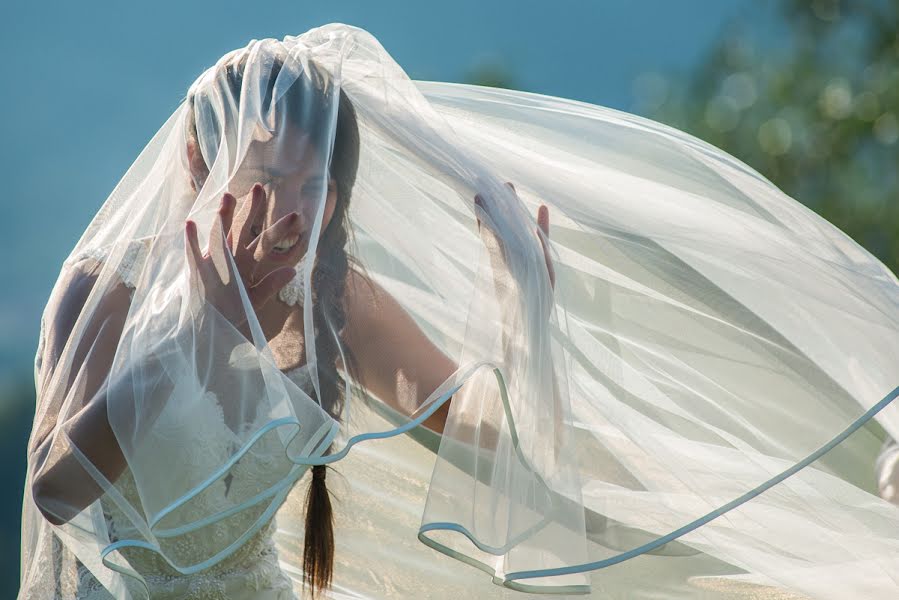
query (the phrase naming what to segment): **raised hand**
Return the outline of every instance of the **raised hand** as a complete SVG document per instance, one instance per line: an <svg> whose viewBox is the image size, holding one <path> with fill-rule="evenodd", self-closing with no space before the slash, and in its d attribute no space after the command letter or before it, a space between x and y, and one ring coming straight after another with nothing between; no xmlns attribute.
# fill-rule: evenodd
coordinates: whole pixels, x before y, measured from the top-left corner
<svg viewBox="0 0 899 600"><path fill-rule="evenodd" d="M300 219L296 211L286 215L254 238L251 230L259 211L265 205L265 192L263 186L258 183L252 187L249 214L239 230L236 244L233 239L232 223L236 202L235 196L227 192L223 195L218 212L210 233L208 249L204 252L199 247L196 222L186 219L185 229L188 263L192 280L199 284L206 299L249 339L249 332L246 312L243 307L225 253L230 253L254 310L258 312L295 274L295 268L288 266L279 267L264 275L258 280L260 265L278 240L291 235L300 233Z"/></svg>
<svg viewBox="0 0 899 600"><path fill-rule="evenodd" d="M541 204L538 208L537 217L537 221L539 229L537 236L540 241L543 250L545 262L551 285L554 291L555 281L555 274L554 267L549 250L549 209L545 204ZM539 235L541 231L544 235Z"/></svg>
<svg viewBox="0 0 899 600"><path fill-rule="evenodd" d="M546 205L542 204L538 207L537 216L537 221L538 227L534 232L542 247L546 267L551 286L554 291L555 283L555 272L549 249L549 211ZM489 211L482 196L479 194L474 197L475 204L481 209L489 215ZM517 194L514 185L510 182L505 183L513 192ZM481 225L480 219L477 220L479 229ZM497 237L497 242L501 244L501 240ZM505 257L505 251L500 253Z"/></svg>

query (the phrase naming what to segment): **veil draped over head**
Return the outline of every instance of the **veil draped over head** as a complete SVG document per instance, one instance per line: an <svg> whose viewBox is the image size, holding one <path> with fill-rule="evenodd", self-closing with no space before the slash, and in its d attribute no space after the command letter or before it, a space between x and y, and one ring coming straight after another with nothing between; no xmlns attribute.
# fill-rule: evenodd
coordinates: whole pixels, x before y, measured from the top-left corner
<svg viewBox="0 0 899 600"><path fill-rule="evenodd" d="M899 287L893 274L840 231L793 200L740 161L692 137L648 120L596 106L521 92L411 80L369 33L336 23L282 39L253 40L202 74L107 199L63 265L44 313L35 370L37 401L24 506L22 594L43 589L52 555L64 548L116 597L139 597L152 587L140 566L151 559L182 575L201 574L234 556L276 516L283 545L304 523L289 501L294 485L312 465L333 464L353 486L353 459L371 460L367 472L404 473L409 487L423 489L422 503L407 506L405 497L384 498L379 510L412 512L419 528L386 533L373 568L400 591L407 575L432 597L453 590L447 579L470 577L525 592L637 597L664 579L663 598L713 596L717 585L777 586L818 598L895 597L899 588L899 508L877 497L872 464L886 433L899 439L895 360L899 353ZM381 398L357 367L368 329L356 330L343 298L384 289L453 367L429 388L398 367L393 398ZM246 273L218 209L227 192L250 239L275 223L282 234L243 251L270 253L270 273ZM375 553L364 533L343 535L338 525L335 588L364 593L371 584L346 558ZM284 318L257 319L254 293L287 265L296 273L280 293ZM418 426L451 399L440 438ZM384 438L409 433L403 452L369 452ZM533 216L546 204L553 224L548 240ZM192 220L201 254L190 249Z"/></svg>

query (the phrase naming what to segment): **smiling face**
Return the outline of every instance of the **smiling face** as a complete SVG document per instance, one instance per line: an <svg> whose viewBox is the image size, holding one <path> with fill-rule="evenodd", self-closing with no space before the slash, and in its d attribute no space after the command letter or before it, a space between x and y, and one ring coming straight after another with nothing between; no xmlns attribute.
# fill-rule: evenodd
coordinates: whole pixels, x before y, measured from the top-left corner
<svg viewBox="0 0 899 600"><path fill-rule="evenodd" d="M252 187L257 181L263 185L265 196L263 206L250 224L252 237L256 237L283 218L293 213L298 214L298 233L281 235L273 242L271 251L260 266L264 268L268 261L273 269L285 264L296 264L306 254L317 214L324 203L324 210L319 237L323 235L333 215L337 199L337 183L324 166L324 158L320 150L312 145L307 136L289 130L283 134L252 142L243 161L231 180L229 190L239 200L232 227L232 236L236 237L250 215L250 198Z"/></svg>
<svg viewBox="0 0 899 600"><path fill-rule="evenodd" d="M321 213L317 245L311 253L316 267L313 276L340 278L345 269L345 249L350 237L347 214L359 160L359 134L354 107L344 91L335 86L327 72L311 62L301 64L291 55L273 51L269 62L264 54L247 53L223 63L192 86L187 98L189 105L185 136L189 174L195 192L200 193L215 165L215 187L230 192L237 199L230 235L236 241L245 225L249 229L249 240L264 234L257 252L256 280L278 267L297 265L309 252L312 232ZM262 202L251 216L252 190L257 181L263 188ZM285 227L286 219L296 212L296 221Z"/></svg>
<svg viewBox="0 0 899 600"><path fill-rule="evenodd" d="M272 243L272 250L260 262L259 277L280 266L297 264L306 254L317 214L323 203L324 209L319 236L320 240L332 219L337 201L337 183L324 166L324 159L320 150L311 144L308 136L297 132L296 128L290 128L282 134L273 136L267 133L260 133L250 144L246 154L230 180L227 190L238 199L231 230L232 237L235 241L250 216L252 187L258 182L264 186L264 203L250 224L251 240L292 212L298 215L298 226L293 228L292 233L278 236ZM193 166L196 147L189 144L188 155Z"/></svg>

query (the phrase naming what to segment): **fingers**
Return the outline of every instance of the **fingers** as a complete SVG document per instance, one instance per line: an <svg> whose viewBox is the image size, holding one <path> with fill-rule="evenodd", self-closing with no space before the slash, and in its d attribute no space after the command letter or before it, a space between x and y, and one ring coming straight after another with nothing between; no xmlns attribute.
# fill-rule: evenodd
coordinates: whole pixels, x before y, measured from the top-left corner
<svg viewBox="0 0 899 600"><path fill-rule="evenodd" d="M543 250L544 258L552 288L554 289L555 281L555 275L554 266L549 249L549 212L547 206L542 204L538 208L537 217L538 229L536 232L537 236L540 241Z"/></svg>
<svg viewBox="0 0 899 600"><path fill-rule="evenodd" d="M231 230L236 203L236 199L231 193L224 193L219 211L219 216L221 220L222 232L229 250L233 247L231 246L232 239Z"/></svg>
<svg viewBox="0 0 899 600"><path fill-rule="evenodd" d="M187 257L191 265L195 268L202 262L202 253L199 247L198 235L197 230L197 226L195 222L191 220L187 220L185 224L185 233L187 252Z"/></svg>
<svg viewBox="0 0 899 600"><path fill-rule="evenodd" d="M222 257L226 253L230 252L230 232L236 200L230 193L225 193L222 197L218 211L210 232L208 256L213 256L213 244L218 242Z"/></svg>
<svg viewBox="0 0 899 600"><path fill-rule="evenodd" d="M253 252L249 247L254 240L251 230L258 214L264 202L264 190L261 184L257 183L252 188L251 193L249 213L242 225L238 237L238 243L234 253L236 257L240 257L247 251Z"/></svg>
<svg viewBox="0 0 899 600"><path fill-rule="evenodd" d="M537 216L537 221L538 225L543 232L546 237L549 238L549 211L546 205L541 204L538 209Z"/></svg>
<svg viewBox="0 0 899 600"><path fill-rule="evenodd" d="M550 228L549 209L545 204L541 204L538 208L537 213L537 223L538 227L535 232L542 248L548 275L551 285L554 290L555 282L555 271L549 248L549 238ZM479 193L474 198L475 205L486 214L487 213L483 197ZM508 181L504 184L509 187L511 191L517 195L517 190L512 182ZM481 226L481 222L478 216L478 210L475 210L479 231Z"/></svg>
<svg viewBox="0 0 899 600"><path fill-rule="evenodd" d="M479 195L475 195L474 201L476 206L480 208L483 212L484 206L482 197L478 194ZM480 218L477 215L477 211L475 211L478 230L480 230L481 224Z"/></svg>
<svg viewBox="0 0 899 600"><path fill-rule="evenodd" d="M487 213L486 206L483 197L479 194L475 194L474 201L477 207L479 207L483 212ZM515 188L512 183L507 181L505 184L507 186L515 193ZM476 212L476 217L479 230L481 225L480 219L477 216L477 210Z"/></svg>

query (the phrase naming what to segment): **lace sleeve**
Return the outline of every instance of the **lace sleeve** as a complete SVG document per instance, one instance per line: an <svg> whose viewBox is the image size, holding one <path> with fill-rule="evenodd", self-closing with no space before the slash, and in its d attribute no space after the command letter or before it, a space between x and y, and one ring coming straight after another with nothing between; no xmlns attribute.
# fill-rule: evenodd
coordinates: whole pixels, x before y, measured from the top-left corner
<svg viewBox="0 0 899 600"><path fill-rule="evenodd" d="M117 268L117 273L125 285L131 290L135 289L144 265L148 252L147 243L141 240L131 240ZM91 258L101 263L105 262L110 252L109 246L88 248L74 257L73 262L86 258Z"/></svg>

